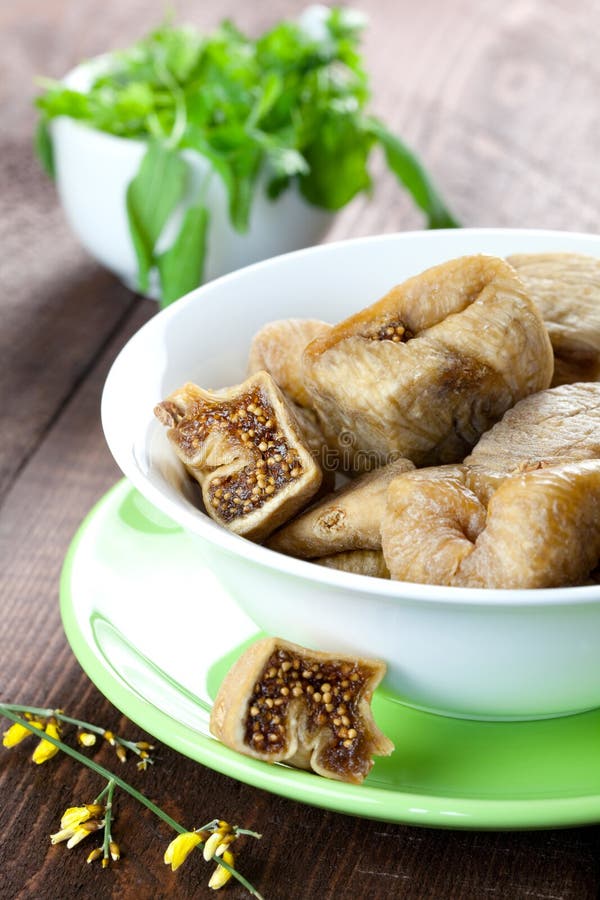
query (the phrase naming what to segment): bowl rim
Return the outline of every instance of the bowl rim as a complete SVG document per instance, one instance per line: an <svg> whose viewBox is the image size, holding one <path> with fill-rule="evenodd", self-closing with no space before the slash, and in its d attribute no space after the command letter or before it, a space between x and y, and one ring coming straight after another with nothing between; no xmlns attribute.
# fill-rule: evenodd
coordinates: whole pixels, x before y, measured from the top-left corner
<svg viewBox="0 0 600 900"><path fill-rule="evenodd" d="M475 227L458 229L416 230L380 234L328 242L266 259L226 274L197 288L156 314L130 337L113 362L105 381L101 401L101 417L105 438L112 455L124 474L142 495L186 531L227 553L285 576L289 576L344 592L373 595L390 603L493 607L570 606L600 603L600 584L537 589L506 589L453 587L389 580L327 568L306 560L290 557L244 538L220 526L200 510L177 503L150 482L135 463L131 448L126 452L113 434L110 416L111 399L131 348L144 341L149 332L158 330L192 304L207 295L263 269L284 266L290 258L300 259L309 255L324 255L345 246L350 248L373 243L419 240L436 240L445 234L459 235L467 237L481 236L498 237L509 235L556 239L597 241L600 257L600 236L589 233L544 229Z"/></svg>

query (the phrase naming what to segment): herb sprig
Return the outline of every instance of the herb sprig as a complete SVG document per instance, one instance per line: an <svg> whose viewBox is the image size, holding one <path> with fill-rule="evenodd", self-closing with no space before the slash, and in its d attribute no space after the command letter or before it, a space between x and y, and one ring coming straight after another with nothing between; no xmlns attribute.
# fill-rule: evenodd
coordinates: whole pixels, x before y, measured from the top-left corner
<svg viewBox="0 0 600 900"><path fill-rule="evenodd" d="M38 765L46 763L61 751L102 778L106 784L91 803L70 807L62 814L59 830L50 836L52 845L66 842L67 849L71 849L92 835L102 833L102 844L91 851L87 857L87 864L101 859L103 869L120 860L122 852L113 837L112 828L115 816L113 800L117 790L125 793L149 810L178 834L166 848L163 859L176 872L194 849L200 850L205 861L218 863L209 881L209 888L216 890L222 887L233 877L254 897L264 900L261 894L236 868L232 846L241 835L261 839L260 834L216 818L199 828L188 830L140 791L121 777L66 743L62 737L63 726L77 726L77 740L81 747L89 748L95 746L97 734L113 747L121 763L126 762L128 750L138 757L137 768L144 772L153 761L149 752L156 748L146 742L128 740L103 727L68 716L61 709L41 708L0 702L0 715L14 723L3 734L2 745L10 749L20 744L28 737L34 736L39 739L31 758Z"/></svg>
<svg viewBox="0 0 600 900"><path fill-rule="evenodd" d="M388 166L425 214L430 228L458 226L416 156L381 121L366 112L371 93L358 46L364 19L352 10L321 8L320 14L297 22L283 21L254 41L243 34L229 21L205 37L192 28L163 25L129 49L109 55L105 70L97 75L87 92L76 91L59 82L44 81L45 91L36 101L42 115L35 144L47 170L53 170L48 121L58 116L68 116L115 136L147 140L149 148L127 193L127 213L138 262L140 290L147 291L151 269L158 270L165 305L201 283L210 226L206 197L207 182L195 191L172 247L162 255L156 251L160 234L175 209L188 194L189 173L182 149L206 158L227 189L231 223L240 232L246 231L259 176L266 177L265 191L273 200L295 183L308 203L336 212L373 184L368 165L374 146L382 147Z"/></svg>

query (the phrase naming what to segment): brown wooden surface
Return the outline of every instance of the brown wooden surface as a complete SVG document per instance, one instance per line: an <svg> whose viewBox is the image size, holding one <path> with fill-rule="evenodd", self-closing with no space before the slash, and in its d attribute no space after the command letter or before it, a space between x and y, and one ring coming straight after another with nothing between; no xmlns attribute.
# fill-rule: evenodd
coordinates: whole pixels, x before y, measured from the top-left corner
<svg viewBox="0 0 600 900"><path fill-rule="evenodd" d="M157 0L25 0L0 5L0 100L2 115L0 135L1 429L0 691L4 700L63 706L73 715L111 726L132 737L139 734L100 694L79 668L63 636L58 611L58 578L63 558L79 520L120 475L104 444L99 421L99 394L108 366L123 343L155 310L151 303L135 297L81 251L66 226L53 189L34 161L31 148L33 75L59 76L79 59L128 42L161 18L163 4ZM600 207L598 170L600 65L597 49L600 9L594 0L453 0L362 0L371 22L364 47L373 79L374 107L418 150L464 224L597 230ZM243 870L269 898L358 898L583 900L596 897L600 883L600 828L524 833L453 833L363 821L302 806L227 779L163 747L159 766L130 777L179 820L194 825L216 814L265 833L243 858ZM64 757L34 768L23 747L0 753L0 898L185 898L208 896L207 869L198 856L175 876L160 861L169 831L132 802L119 801L117 831L127 853L119 864L106 871L85 864L85 848L50 847L48 837L66 806L93 798L99 780ZM422 220L384 175L371 201L359 199L340 215L329 237L336 238L418 227ZM207 27L228 15L253 32L303 8L300 2L179 1L181 17ZM233 885L226 896L246 896Z"/></svg>

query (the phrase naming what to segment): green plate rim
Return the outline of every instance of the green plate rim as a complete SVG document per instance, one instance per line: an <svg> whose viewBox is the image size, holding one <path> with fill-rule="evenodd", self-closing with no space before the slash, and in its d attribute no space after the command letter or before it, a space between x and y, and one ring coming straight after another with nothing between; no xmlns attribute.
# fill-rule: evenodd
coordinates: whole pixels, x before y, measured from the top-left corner
<svg viewBox="0 0 600 900"><path fill-rule="evenodd" d="M341 813L399 824L467 830L525 830L598 824L600 820L600 795L498 800L457 797L402 792L365 785L358 786L328 780L313 774L279 765L270 765L236 753L214 739L194 732L152 704L138 697L102 664L88 644L78 625L71 585L73 563L88 526L95 516L124 486L133 487L126 479L121 479L95 504L79 526L66 555L60 578L60 610L65 634L73 652L86 674L107 699L142 729L173 749L214 770L247 784L295 801Z"/></svg>

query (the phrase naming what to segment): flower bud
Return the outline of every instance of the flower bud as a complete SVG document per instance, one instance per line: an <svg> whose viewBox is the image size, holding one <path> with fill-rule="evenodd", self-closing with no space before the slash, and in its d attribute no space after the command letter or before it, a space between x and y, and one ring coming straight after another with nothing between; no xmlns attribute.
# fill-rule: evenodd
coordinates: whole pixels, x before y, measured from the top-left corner
<svg viewBox="0 0 600 900"><path fill-rule="evenodd" d="M219 864L213 874L207 886L213 890L217 890L224 886L230 879L232 877L232 873ZM229 866L233 867L235 860L233 853L227 849L223 855L223 859Z"/></svg>

